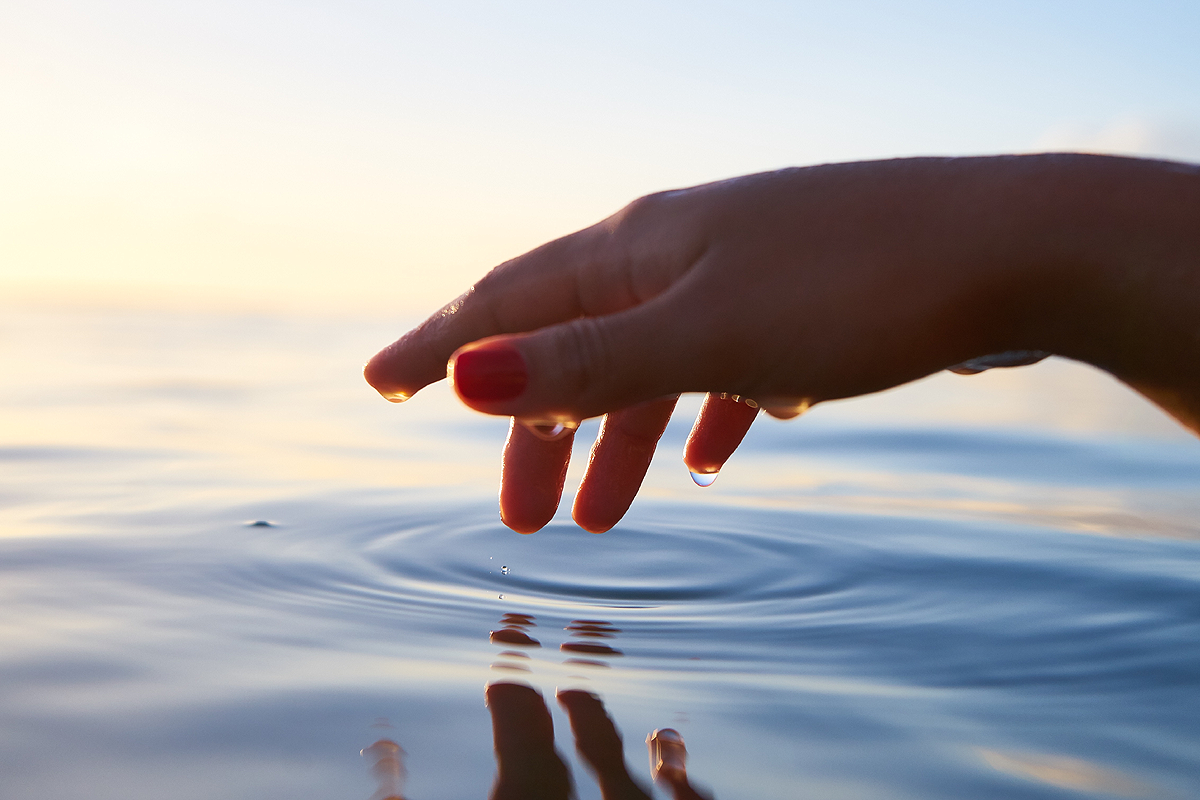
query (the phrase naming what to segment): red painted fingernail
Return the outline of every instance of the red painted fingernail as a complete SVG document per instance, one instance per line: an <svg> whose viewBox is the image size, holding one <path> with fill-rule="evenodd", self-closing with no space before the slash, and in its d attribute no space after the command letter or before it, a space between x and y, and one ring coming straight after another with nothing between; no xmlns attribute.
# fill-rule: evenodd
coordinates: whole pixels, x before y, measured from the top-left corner
<svg viewBox="0 0 1200 800"><path fill-rule="evenodd" d="M525 361L517 349L505 344L487 345L460 353L454 360L452 371L455 389L465 401L504 401L518 397L525 389L528 377Z"/></svg>

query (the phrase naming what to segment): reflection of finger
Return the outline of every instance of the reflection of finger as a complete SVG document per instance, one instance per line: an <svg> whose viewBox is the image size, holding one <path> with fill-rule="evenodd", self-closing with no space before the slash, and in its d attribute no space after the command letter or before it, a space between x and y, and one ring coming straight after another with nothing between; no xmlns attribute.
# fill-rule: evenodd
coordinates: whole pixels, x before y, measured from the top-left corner
<svg viewBox="0 0 1200 800"><path fill-rule="evenodd" d="M574 435L573 431L568 431L554 440L547 441L530 432L525 426L513 419L503 455L500 497L501 518L507 526L520 533L532 533L543 527L553 516L559 504L569 462Z"/></svg>
<svg viewBox="0 0 1200 800"><path fill-rule="evenodd" d="M404 800L401 793L407 772L404 763L405 752L397 743L388 739L380 739L369 747L362 750L360 755L372 761L371 773L379 782L379 786L375 793L371 796L371 800Z"/></svg>
<svg viewBox="0 0 1200 800"><path fill-rule="evenodd" d="M601 789L604 800L649 800L649 794L640 788L629 774L625 764L621 737L598 697L586 691L559 691L557 696L559 702L567 711L579 753L594 772Z"/></svg>
<svg viewBox="0 0 1200 800"><path fill-rule="evenodd" d="M569 772L554 749L553 723L541 695L529 686L510 683L494 683L487 688L487 704L492 717L494 743L498 766L498 775L491 794L492 800L566 800L571 790Z"/></svg>
<svg viewBox="0 0 1200 800"><path fill-rule="evenodd" d="M671 787L675 800L710 800L696 791L688 781L685 764L687 755L686 747L682 738L676 730L668 728L654 731L647 738L652 778Z"/></svg>
<svg viewBox="0 0 1200 800"><path fill-rule="evenodd" d="M613 527L627 511L639 489L657 446L676 403L676 397L651 401L610 413L604 419L573 507L573 518L583 528L594 533L600 533Z"/></svg>
<svg viewBox="0 0 1200 800"><path fill-rule="evenodd" d="M705 399L685 446L684 461L691 473L702 475L715 475L742 441L758 413L757 405L737 401L728 396L709 394Z"/></svg>

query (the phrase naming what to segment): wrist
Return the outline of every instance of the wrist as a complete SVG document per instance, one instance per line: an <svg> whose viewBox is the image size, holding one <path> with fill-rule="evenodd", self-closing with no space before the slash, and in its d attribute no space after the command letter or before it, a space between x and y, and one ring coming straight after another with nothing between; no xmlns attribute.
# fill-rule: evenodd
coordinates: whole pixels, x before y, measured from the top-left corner
<svg viewBox="0 0 1200 800"><path fill-rule="evenodd" d="M1030 249L1025 260L1032 290L1020 305L1019 335L1039 348L1099 366L1138 389L1196 430L1200 407L1200 167L1167 162L1115 157L1064 154L1028 157L1029 177L1019 198L1021 223Z"/></svg>

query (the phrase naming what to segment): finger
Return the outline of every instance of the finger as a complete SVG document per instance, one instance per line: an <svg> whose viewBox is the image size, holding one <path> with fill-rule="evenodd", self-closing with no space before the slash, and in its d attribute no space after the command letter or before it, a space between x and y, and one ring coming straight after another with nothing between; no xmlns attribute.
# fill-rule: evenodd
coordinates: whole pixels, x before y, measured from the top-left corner
<svg viewBox="0 0 1200 800"><path fill-rule="evenodd" d="M691 230L675 233L673 220L683 220L684 227L694 227L685 215L668 216L658 212L666 194L639 199L605 221L543 245L494 269L467 292L371 359L363 372L368 382L386 397L399 402L421 388L445 376L448 358L466 343L496 335L531 331L584 316L601 316L624 310L659 295L700 256L704 247Z"/></svg>
<svg viewBox="0 0 1200 800"><path fill-rule="evenodd" d="M705 399L685 446L684 461L696 481L702 485L709 485L711 481L698 476L715 476L742 441L758 413L758 404L733 395L719 394L708 394Z"/></svg>
<svg viewBox="0 0 1200 800"><path fill-rule="evenodd" d="M574 430L565 430L556 439L546 440L536 435L514 418L511 423L502 459L500 502L501 518L505 525L518 532L528 534L541 529L552 519L559 505L569 463L574 435Z"/></svg>
<svg viewBox="0 0 1200 800"><path fill-rule="evenodd" d="M650 800L649 796L629 775L625 762L621 737L599 698L587 692L572 690L558 692L557 699L567 712L576 742L577 750L594 772L601 789L604 800Z"/></svg>
<svg viewBox="0 0 1200 800"><path fill-rule="evenodd" d="M701 391L719 382L728 360L702 357L715 335L701 315L678 311L701 301L686 296L691 288L682 285L651 301L617 313L594 318L582 318L523 334L495 337L466 345L453 355L450 367L453 386L462 402L484 413L543 419L583 419L683 391Z"/></svg>
<svg viewBox="0 0 1200 800"><path fill-rule="evenodd" d="M571 788L569 772L554 749L553 721L541 695L529 686L511 683L495 683L486 688L487 703L492 719L494 743L498 767L498 775L491 794L492 800L566 800Z"/></svg>
<svg viewBox="0 0 1200 800"><path fill-rule="evenodd" d="M663 433L677 401L677 397L668 397L606 414L591 454L588 466L575 500L572 515L577 524L590 532L599 533L609 530L621 519L635 498L650 464L657 444Z"/></svg>
<svg viewBox="0 0 1200 800"><path fill-rule="evenodd" d="M387 399L404 399L425 386L444 377L447 362L451 354L465 343L496 334L528 330L578 316L581 312L578 296L576 270L572 269L572 239L591 239L586 230L546 244L495 268L469 290L373 357L364 368L364 378ZM507 302L510 297L523 298L526 302Z"/></svg>

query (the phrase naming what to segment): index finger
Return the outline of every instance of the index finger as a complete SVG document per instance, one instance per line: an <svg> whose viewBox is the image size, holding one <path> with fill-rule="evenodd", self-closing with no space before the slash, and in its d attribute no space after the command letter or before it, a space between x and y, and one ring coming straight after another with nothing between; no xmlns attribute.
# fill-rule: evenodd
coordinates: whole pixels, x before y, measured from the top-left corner
<svg viewBox="0 0 1200 800"><path fill-rule="evenodd" d="M384 398L400 403L425 386L445 377L448 358L463 344L497 334L522 332L568 320L581 314L574 253L587 245L579 239L595 239L593 229L585 230L549 243L496 267L469 290L374 356L364 368L364 377ZM506 302L512 296L528 298L528 302Z"/></svg>
<svg viewBox="0 0 1200 800"><path fill-rule="evenodd" d="M663 221L660 196L644 197L597 224L548 243L496 267L462 295L373 357L364 368L365 379L388 400L400 403L425 386L445 377L448 359L461 346L490 336L528 332L581 317L611 314L643 303L667 289L697 254L682 249Z"/></svg>

